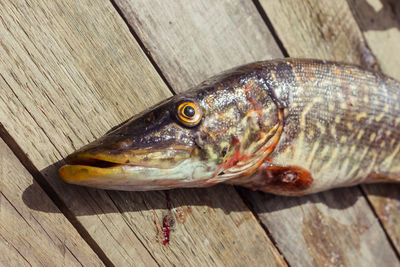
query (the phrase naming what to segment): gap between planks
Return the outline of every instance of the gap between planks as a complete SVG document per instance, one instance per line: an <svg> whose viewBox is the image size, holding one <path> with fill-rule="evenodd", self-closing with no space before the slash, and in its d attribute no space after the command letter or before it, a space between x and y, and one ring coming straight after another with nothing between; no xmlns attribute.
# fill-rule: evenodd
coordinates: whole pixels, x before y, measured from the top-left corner
<svg viewBox="0 0 400 267"><path fill-rule="evenodd" d="M127 19L119 7L115 2L115 0L110 0L110 2L119 15L122 19L126 26L128 27L129 31L132 35L152 65L156 71L168 88L173 95L177 94L176 93L173 89L172 87L155 61L151 54L151 52L147 49L142 41L134 30L132 26L129 24Z"/></svg>
<svg viewBox="0 0 400 267"><path fill-rule="evenodd" d="M29 159L18 144L14 139L8 132L0 122L0 137L6 144L33 178L50 199L77 231L82 238L97 255L102 262L107 266L115 266L96 242L68 208L66 206L36 167L34 165Z"/></svg>
<svg viewBox="0 0 400 267"><path fill-rule="evenodd" d="M385 235L391 247L399 261L400 261L400 254L396 247L385 226L379 216L376 209L375 208L371 201L368 197L367 192L363 186L359 185L358 187L359 187L362 194L371 210L372 210L373 214L379 223L380 227L382 228Z"/></svg>
<svg viewBox="0 0 400 267"><path fill-rule="evenodd" d="M279 48L281 51L284 57L289 57L289 54L283 43L280 39L272 23L268 17L265 11L258 0L253 0L253 4L254 4L259 14L270 32Z"/></svg>
<svg viewBox="0 0 400 267"><path fill-rule="evenodd" d="M261 219L259 215L254 207L251 203L246 197L244 197L243 193L238 186L235 186L235 189L238 194L244 203L248 208L256 219L257 221L264 230L268 237L276 248L279 253L288 266L291 266L289 262L286 258L284 253L280 250L278 242L275 239L272 234L268 229L266 225L267 224L262 223Z"/></svg>

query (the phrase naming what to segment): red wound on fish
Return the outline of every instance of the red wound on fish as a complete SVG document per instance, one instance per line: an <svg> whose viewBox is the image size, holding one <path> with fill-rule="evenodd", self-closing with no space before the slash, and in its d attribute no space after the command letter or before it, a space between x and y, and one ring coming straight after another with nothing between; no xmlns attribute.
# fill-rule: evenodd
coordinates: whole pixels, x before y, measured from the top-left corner
<svg viewBox="0 0 400 267"><path fill-rule="evenodd" d="M245 184L240 184L255 190L260 190L265 192L274 193L278 193L284 195L302 195L302 192L307 189L312 185L313 181L312 176L310 172L300 167L294 166L265 166L265 165L260 167L258 172Z"/></svg>
<svg viewBox="0 0 400 267"><path fill-rule="evenodd" d="M264 172L269 185L274 186L283 187L290 191L297 190L303 190L308 188L313 183L313 179L310 173L306 170L300 167L293 166L289 167L271 166L266 168L265 168Z"/></svg>

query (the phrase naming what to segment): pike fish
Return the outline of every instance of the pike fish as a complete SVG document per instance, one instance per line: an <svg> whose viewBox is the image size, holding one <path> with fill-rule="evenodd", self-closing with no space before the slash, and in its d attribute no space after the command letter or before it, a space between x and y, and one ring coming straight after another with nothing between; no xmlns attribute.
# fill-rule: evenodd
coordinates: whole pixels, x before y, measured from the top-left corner
<svg viewBox="0 0 400 267"><path fill-rule="evenodd" d="M132 191L161 190L182 187L204 187L222 183L237 185L274 194L294 196L309 194L337 187L352 186L360 183L391 182L400 182L400 83L380 73L345 64L307 59L281 59L253 63L235 68L212 78L192 89L170 98L115 127L99 139L85 146L65 159L67 163L58 171L65 182L99 188Z"/></svg>

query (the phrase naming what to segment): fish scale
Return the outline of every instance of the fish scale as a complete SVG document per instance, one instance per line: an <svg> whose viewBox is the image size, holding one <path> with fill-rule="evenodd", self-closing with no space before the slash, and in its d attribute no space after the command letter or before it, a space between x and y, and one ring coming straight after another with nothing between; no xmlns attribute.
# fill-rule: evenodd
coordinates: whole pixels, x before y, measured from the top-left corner
<svg viewBox="0 0 400 267"><path fill-rule="evenodd" d="M284 166L289 165L299 166L306 169L313 175L314 185L303 193L310 193L328 189L357 183L365 179L373 172L379 173L394 179L399 176L400 154L396 154L391 162L382 163L399 144L400 137L399 128L394 126L394 121L400 114L399 106L397 101L400 90L399 83L376 72L369 71L353 66L329 62L296 60L285 63L292 67L292 74L297 82L295 86L291 87L291 100L289 104L283 133L280 144L272 157L275 164ZM284 150L288 146L295 146L295 150ZM312 160L303 161L312 154ZM330 110L329 105L333 105L335 110ZM318 125L325 128L322 132ZM390 143L391 138L396 142ZM365 112L366 116L359 116ZM325 155L321 156L323 150Z"/></svg>

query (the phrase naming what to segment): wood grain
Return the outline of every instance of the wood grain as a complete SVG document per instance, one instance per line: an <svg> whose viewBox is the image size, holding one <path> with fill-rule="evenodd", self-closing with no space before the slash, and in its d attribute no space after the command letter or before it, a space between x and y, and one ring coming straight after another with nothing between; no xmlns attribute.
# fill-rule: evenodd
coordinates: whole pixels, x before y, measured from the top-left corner
<svg viewBox="0 0 400 267"><path fill-rule="evenodd" d="M158 207L165 205L165 197L163 192L155 192L151 194L151 203L147 197L150 194L142 193L126 192L122 194L115 192L109 193L121 207L123 211L124 217L132 228L137 229L137 233L147 248L151 248L154 256L161 265L166 266L177 264L196 266L208 265L217 266L239 266L246 262L252 266L286 266L286 264L267 237L255 218L237 195L233 188L228 186L218 186L213 188L199 189L173 190L169 192L172 203L172 216L176 216L175 225L171 236L172 242L166 247L160 245L154 249L154 241L156 234L153 221L153 213L146 211L157 203ZM163 217L170 213L165 209L156 209L156 217L159 227ZM138 221L138 214L144 217L145 221ZM132 210L131 204L134 203L134 212L126 212ZM159 239L163 238L159 234Z"/></svg>
<svg viewBox="0 0 400 267"><path fill-rule="evenodd" d="M361 65L374 68L376 64L376 60L368 47L358 26L350 10L346 0L334 1L320 1L310 0L302 1L298 0L294 1L259 0L263 8L283 45L291 57L315 58L361 64Z"/></svg>
<svg viewBox="0 0 400 267"><path fill-rule="evenodd" d="M202 5L207 7L205 12L195 4L185 4L175 1L173 5L162 1L116 1L127 20L143 42L169 81L173 89L180 91L186 86L190 86L204 78L204 73L211 74L210 65L216 65L220 69L228 68L235 64L247 63L247 57L235 57L236 51L251 51L252 60L266 59L266 52L272 46L271 57L282 57L281 53L275 50L276 45L272 42L266 26L258 15L254 6L241 8L232 1L202 1ZM275 201L266 200L267 195L243 191L249 203L256 208L257 214L269 230L289 264L306 266L338 263L376 265L382 262L395 263L397 259L367 203L358 189L350 189L295 199L277 197ZM236 27L225 30L233 23L220 18L234 18L240 8L241 18L245 14L247 20L257 23L257 26L244 23L239 27L246 27L244 39L253 41L243 42L237 37L244 33ZM365 46L357 46L358 55L350 54L349 60L357 59L374 67L375 61ZM196 13L213 13L216 9L217 16L209 16L207 20L200 20L202 27L201 36L193 34L200 23ZM355 31L351 40L341 47L351 49L356 40L362 39L362 33ZM352 238L348 235L358 226L362 227L361 238ZM261 43L251 36L267 35L266 40L270 43ZM325 244L329 245L323 253L319 253ZM350 195L339 199L336 194ZM225 40L214 45L212 40L221 40ZM359 225L359 221L365 221L365 225ZM321 218L319 222L313 222L317 218ZM220 5L224 6L222 15ZM184 39L185 45L179 45ZM325 47L319 53L327 51ZM375 244L380 244L378 251ZM208 38L201 42L200 38ZM225 57L229 53L233 57ZM357 26L354 20L353 26ZM303 220L299 220L299 214ZM348 20L352 18L351 13ZM355 199L359 199L355 204Z"/></svg>
<svg viewBox="0 0 400 267"><path fill-rule="evenodd" d="M399 80L400 80L400 26L400 2L396 0L348 0L349 5L356 19L368 45L371 49L377 60L383 72Z"/></svg>
<svg viewBox="0 0 400 267"><path fill-rule="evenodd" d="M290 3L267 0L262 0L261 3L288 52L290 56L303 56L344 61L370 67L378 60L379 64L374 67L386 70L391 68L390 74L396 76L400 71L400 67L396 63L400 58L397 50L392 49L398 45L392 42L396 34L392 32L384 37L380 35L381 39L366 35L366 41L351 11L356 12L358 20L362 20L360 24L364 32L367 27L364 23L378 27L383 27L390 21L394 23L393 19L388 15L379 17L377 21L365 8L366 1L341 1L294 1ZM383 185L362 186L368 194L368 198L398 251L400 242L400 228L396 222L400 222L400 216L398 212L400 195L397 186ZM325 35L315 33L324 29L331 34ZM265 210L275 209L273 205L264 205ZM292 29L289 25L295 25ZM371 239L370 243L376 242ZM378 1L367 1L376 3ZM295 39L300 40L295 43Z"/></svg>
<svg viewBox="0 0 400 267"><path fill-rule="evenodd" d="M42 0L33 2L20 0L0 2L0 76L0 118L6 129L27 155L27 160L32 161L56 192L114 265L192 265L196 263L211 265L218 263L228 265L238 265L248 262L253 265L285 265L284 261L272 244L263 229L232 187L227 186L205 190L188 190L176 191L171 197L177 208L188 210L186 222L172 233L172 240L167 247L155 241L156 228L153 222L153 208L159 224L165 211L166 202L164 194L159 192L139 193L109 192L64 184L56 174L62 157L106 132L109 128L148 106L157 102L171 94L138 45L110 2L86 0L75 2ZM25 203L32 209L50 213L57 212L35 204ZM30 192L28 187L24 195Z"/></svg>
<svg viewBox="0 0 400 267"><path fill-rule="evenodd" d="M378 62L384 72L400 80L400 16L400 2L389 0L361 0L356 1L349 0L349 5L358 22L371 49L376 56ZM400 251L400 216L398 211L400 210L400 194L398 186L388 185L375 185L371 186L363 186L364 190L368 193L368 197L373 204L377 214L384 225L397 250Z"/></svg>
<svg viewBox="0 0 400 267"><path fill-rule="evenodd" d="M53 266L62 264L70 266L77 266L81 265L90 266L100 266L104 265L65 217L61 214L53 203L41 189L39 186L35 186L29 197L29 202L44 206L56 213L43 213L39 211L31 210L22 202L22 197L24 190L34 182L32 177L29 173L22 165L5 143L0 138L0 252L0 265L9 266L23 266L28 265L41 266Z"/></svg>
<svg viewBox="0 0 400 267"><path fill-rule="evenodd" d="M210 76L227 69L244 63L281 56L278 48L267 28L259 16L255 6L249 1L242 0L233 2L228 0L218 1L205 0L199 1L132 1L116 0L116 2L134 30L139 36L163 73L176 92L182 91L196 85Z"/></svg>
<svg viewBox="0 0 400 267"><path fill-rule="evenodd" d="M105 192L90 191L65 185L56 174L57 166L50 166L73 150L101 135L112 125L129 116L124 110L131 110L144 108L155 100L159 100L170 95L167 89L151 67L121 19L108 2L81 1L74 3L67 1L35 1L34 5L29 1L4 1L0 3L1 25L0 30L1 40L0 81L1 95L0 114L1 122L24 150L37 169L46 169L43 173L51 185L74 214L82 216L77 218L114 264L127 265L134 261L139 265L157 265L126 223L115 206ZM97 214L99 207L110 206L110 214ZM146 88L153 99L149 99L139 93ZM41 209L32 205L32 209ZM109 116L102 116L105 112Z"/></svg>
<svg viewBox="0 0 400 267"><path fill-rule="evenodd" d="M260 193L245 194L253 205L261 220L268 228L281 251L289 263L299 263L303 266L376 266L380 264L387 266L395 266L399 264L395 254L391 248L377 219L371 211L366 200L359 190L341 189L300 198L282 198Z"/></svg>

